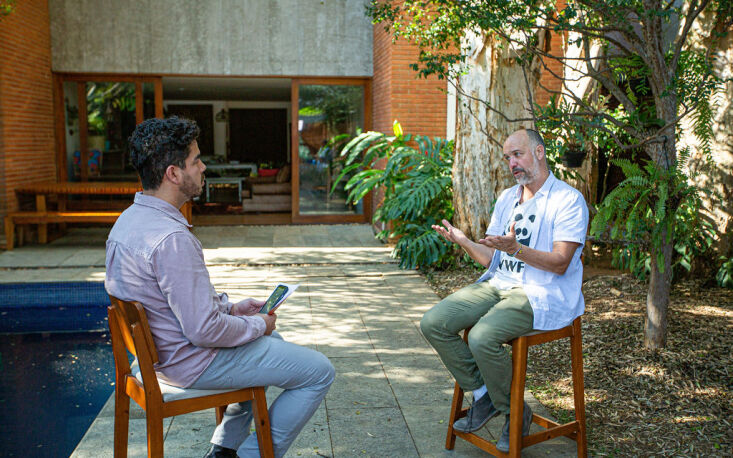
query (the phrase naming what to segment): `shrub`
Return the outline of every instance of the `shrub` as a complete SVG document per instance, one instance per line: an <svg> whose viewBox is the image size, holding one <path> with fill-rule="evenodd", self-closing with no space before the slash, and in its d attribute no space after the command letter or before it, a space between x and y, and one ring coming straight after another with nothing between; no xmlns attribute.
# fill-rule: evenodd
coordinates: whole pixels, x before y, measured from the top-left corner
<svg viewBox="0 0 733 458"><path fill-rule="evenodd" d="M722 287L733 289L733 257L723 263L717 273L716 278L718 285Z"/></svg>
<svg viewBox="0 0 733 458"><path fill-rule="evenodd" d="M431 224L439 224L442 219L450 219L453 215L451 174L453 158L453 143L436 137L403 135L400 125L396 120L393 127L394 137L378 132L361 133L346 144L340 153L345 166L331 189L332 193L342 179L349 178L344 188L348 193L347 200L356 205L368 192L382 188L384 196L373 216L373 222L385 223L388 228L376 234L380 239L395 238L397 242L392 255L400 258L400 267L407 269L432 265L442 266L451 261L450 244L431 228Z"/></svg>

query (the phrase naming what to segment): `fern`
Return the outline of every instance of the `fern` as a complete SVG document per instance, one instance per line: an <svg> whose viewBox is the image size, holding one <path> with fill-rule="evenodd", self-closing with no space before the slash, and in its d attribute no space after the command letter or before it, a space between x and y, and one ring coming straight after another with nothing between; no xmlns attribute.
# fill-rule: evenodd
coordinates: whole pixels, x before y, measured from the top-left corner
<svg viewBox="0 0 733 458"><path fill-rule="evenodd" d="M661 246L663 242L676 241L674 247L676 254L674 265L690 270L692 257L706 251L712 243L714 232L712 225L700 217L702 202L697 188L691 184L684 165L689 158L689 152L683 150L679 157L681 163L667 171L657 166L653 161L648 161L641 167L624 159L612 160L627 176L602 202L591 224L591 235L602 239L607 237L623 246L614 253L613 262L617 267L628 269L639 278L645 278L651 268L651 252L658 252L657 264L660 271L664 271Z"/></svg>
<svg viewBox="0 0 733 458"><path fill-rule="evenodd" d="M450 245L430 227L442 219L451 219L453 213L451 172L452 168L452 143L440 138L431 139L423 136L402 135L400 126L396 122L394 137L378 132L361 133L347 143L341 152L345 167L334 184L332 190L336 189L339 182L347 178L345 188L349 193L347 199L355 204L369 192L381 188L384 192L384 199L373 215L373 221L391 224L391 231L381 231L377 237L398 239L392 255L400 258L400 268L411 268L444 264L452 260L449 251Z"/></svg>

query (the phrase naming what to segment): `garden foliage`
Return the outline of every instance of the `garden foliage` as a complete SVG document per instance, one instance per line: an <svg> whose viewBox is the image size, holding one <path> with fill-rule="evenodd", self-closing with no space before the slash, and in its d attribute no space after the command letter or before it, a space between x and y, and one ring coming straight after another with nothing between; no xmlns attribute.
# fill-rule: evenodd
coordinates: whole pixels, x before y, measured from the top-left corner
<svg viewBox="0 0 733 458"><path fill-rule="evenodd" d="M431 224L439 224L442 219L450 219L453 213L451 172L453 159L453 143L439 138L431 139L425 136L403 134L400 124L395 120L393 136L371 131L359 134L345 145L341 152L344 167L332 188L332 193L341 180L348 179L345 188L350 202L355 204L371 191L383 190L383 198L373 216L373 223L383 223L386 228L376 235L381 239L397 239L393 255L400 258L400 267L408 269L419 267L444 264L451 261L450 244L431 228Z"/></svg>
<svg viewBox="0 0 733 458"><path fill-rule="evenodd" d="M733 257L723 263L718 271L716 276L716 280L719 286L727 288L733 289Z"/></svg>
<svg viewBox="0 0 733 458"><path fill-rule="evenodd" d="M679 159L675 167L666 170L656 166L651 160L642 166L627 159L616 159L611 162L621 168L626 177L617 187L612 190L599 206L591 225L591 235L602 238L609 237L612 241L621 242L614 254L613 261L616 266L629 270L637 277L645 279L651 270L651 252L659 253L661 259L661 245L665 242L674 244L675 253L672 268L679 267L689 271L693 257L705 252L712 244L715 231L713 226L699 215L702 204L699 189L693 185L684 168L689 157L689 149L682 149L679 154ZM662 260L657 258L658 267L665 269Z"/></svg>

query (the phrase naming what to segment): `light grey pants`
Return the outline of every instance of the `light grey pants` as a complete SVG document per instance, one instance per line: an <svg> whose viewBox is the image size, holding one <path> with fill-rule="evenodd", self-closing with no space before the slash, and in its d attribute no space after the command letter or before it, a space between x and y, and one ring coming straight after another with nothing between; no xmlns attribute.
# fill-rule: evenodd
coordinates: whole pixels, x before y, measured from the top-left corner
<svg viewBox="0 0 733 458"><path fill-rule="evenodd" d="M312 349L284 341L280 335L274 332L271 336L264 336L239 347L220 349L216 357L191 388L200 389L221 389L260 386L275 386L285 389L270 406L269 412L275 457L282 457L323 400L335 376L335 369L326 356ZM229 405L221 422L214 432L211 443L235 450L240 458L259 457L259 450L256 434L249 434L252 417L251 401Z"/></svg>
<svg viewBox="0 0 733 458"><path fill-rule="evenodd" d="M496 409L505 414L509 413L512 366L511 359L502 345L508 341L533 330L533 310L523 289L499 290L485 282L470 285L448 296L423 315L421 329L426 338L435 349L460 386L465 390L475 390L485 384L489 395ZM469 326L473 326L468 336L468 346L458 333Z"/></svg>

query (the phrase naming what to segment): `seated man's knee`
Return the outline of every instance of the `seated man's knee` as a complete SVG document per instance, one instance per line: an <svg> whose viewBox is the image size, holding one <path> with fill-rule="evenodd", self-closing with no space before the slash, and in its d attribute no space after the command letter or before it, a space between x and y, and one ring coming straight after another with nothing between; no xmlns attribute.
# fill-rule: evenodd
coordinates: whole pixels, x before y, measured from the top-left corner
<svg viewBox="0 0 733 458"><path fill-rule="evenodd" d="M434 308L427 311L423 316L420 322L420 328L424 336L428 338L435 333L435 331L442 327L444 323L439 313L435 312Z"/></svg>
<svg viewBox="0 0 733 458"><path fill-rule="evenodd" d="M430 311L426 311L421 319L420 324L420 328L423 334L426 335L431 331L433 324L431 319L429 315L430 315Z"/></svg>
<svg viewBox="0 0 733 458"><path fill-rule="evenodd" d="M335 378L335 368L328 358L324 355L322 353L318 353L319 357L314 359L314 363L316 371L320 375L319 382L329 387L333 382Z"/></svg>
<svg viewBox="0 0 733 458"><path fill-rule="evenodd" d="M496 352L500 351L503 343L502 339L493 327L480 324L478 324L472 328L468 336L468 346L472 353L481 352Z"/></svg>

